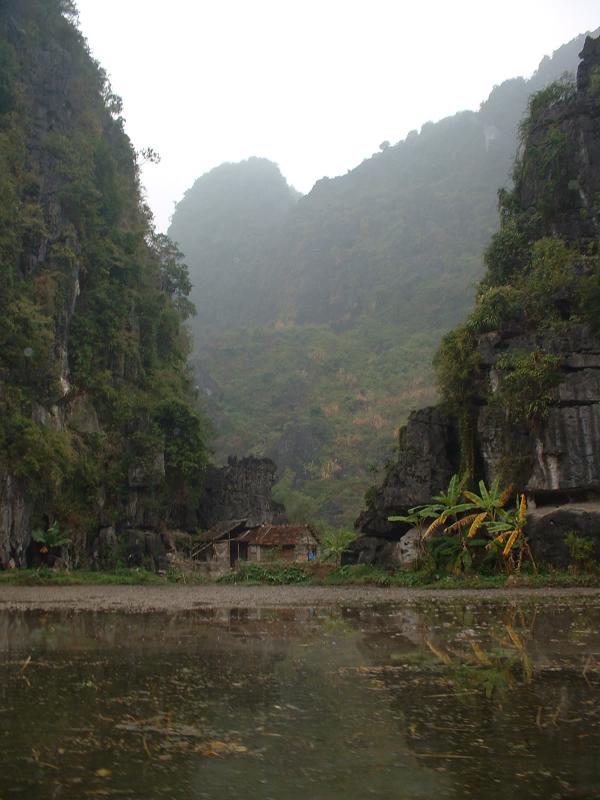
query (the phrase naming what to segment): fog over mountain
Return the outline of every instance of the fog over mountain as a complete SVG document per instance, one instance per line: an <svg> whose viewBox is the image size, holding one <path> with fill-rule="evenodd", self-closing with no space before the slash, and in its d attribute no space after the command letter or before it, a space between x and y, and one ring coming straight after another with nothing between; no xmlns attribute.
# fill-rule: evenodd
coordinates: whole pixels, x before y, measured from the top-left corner
<svg viewBox="0 0 600 800"><path fill-rule="evenodd" d="M195 364L197 380L208 396L219 434L217 444L219 454L249 450L274 457L282 469L285 500L298 503L299 514L324 514L332 518L351 512L369 484L369 473L389 454L395 430L410 410L434 396L430 359L443 334L463 318L473 303L475 286L483 271L482 251L497 226L497 188L507 185L518 140L517 130L531 94L576 66L584 39L582 35L543 59L532 79L513 78L494 88L478 112L460 112L437 123L428 123L395 146L384 142L379 152L339 179L319 181L308 195L299 199L274 164L261 158L221 166L197 180L177 207L169 232L186 254L199 313L193 324L197 350Z"/></svg>
<svg viewBox="0 0 600 800"><path fill-rule="evenodd" d="M193 180L223 162L237 162L255 155L277 162L289 182L306 194L320 177L341 175L374 152L385 138L395 143L428 120L437 121L462 109L476 110L492 86L513 75L531 76L541 56L599 23L597 0L506 0L502 5L463 0L410 3L393 0L252 0L226 0L210 3L105 0L79 0L80 24L94 54L108 72L116 92L123 97L128 132L137 148L152 146L161 154L162 163L143 165L143 181L160 229L166 231L173 209Z"/></svg>

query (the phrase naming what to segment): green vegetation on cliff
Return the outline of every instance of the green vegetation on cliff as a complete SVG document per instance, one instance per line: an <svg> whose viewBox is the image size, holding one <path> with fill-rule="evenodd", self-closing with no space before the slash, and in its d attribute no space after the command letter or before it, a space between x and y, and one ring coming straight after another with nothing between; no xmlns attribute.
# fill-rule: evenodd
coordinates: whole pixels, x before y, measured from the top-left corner
<svg viewBox="0 0 600 800"><path fill-rule="evenodd" d="M153 233L151 215L141 200L137 154L124 131L120 100L114 95L104 72L92 58L77 27L74 6L65 0L7 0L0 5L0 478L3 487L16 485L38 524L58 518L64 528L81 537L102 518L106 524L123 519L130 470L153 462L164 452L166 479L158 484L152 501L165 519L199 490L205 459L205 435L185 371L189 343L181 322L190 314L188 275L180 255L167 239Z"/></svg>
<svg viewBox="0 0 600 800"><path fill-rule="evenodd" d="M435 361L441 396L463 425L463 470L472 477L473 455L469 450L473 432L468 430L476 404L502 409L502 433L497 436L502 481L520 483L524 474L518 452L514 452L512 431L533 435L543 430L552 401L552 394L561 379L560 338L578 330L598 331L598 311L600 307L600 210L597 191L598 179L594 167L595 141L593 129L588 123L600 114L600 104L594 95L594 70L589 81L579 75L579 86L565 77L532 96L525 119L521 122L521 149L513 168L513 190L499 192L500 227L485 253L486 272L478 290L475 306L465 323L451 332L444 339ZM524 344L521 351L513 349L496 357L492 381L480 362L481 347L485 345L486 336L511 336ZM585 134L579 121L582 115L586 121ZM588 40L590 48L597 47L597 40Z"/></svg>

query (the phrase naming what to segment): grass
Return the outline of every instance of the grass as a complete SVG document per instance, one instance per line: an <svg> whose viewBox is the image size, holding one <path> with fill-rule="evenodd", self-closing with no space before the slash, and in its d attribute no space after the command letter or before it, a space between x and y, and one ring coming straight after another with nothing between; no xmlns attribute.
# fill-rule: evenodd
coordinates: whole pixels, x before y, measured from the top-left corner
<svg viewBox="0 0 600 800"><path fill-rule="evenodd" d="M212 583L235 585L297 585L336 586L369 586L438 589L482 589L503 588L507 586L507 578L505 574L493 575L468 574L460 576L436 575L426 571L391 572L379 567L364 565L340 567L325 575L315 575L311 569L298 564L245 564L239 570L222 576L213 581L198 575L186 575L174 570L164 575L158 575L143 569L119 569L112 572L97 572L83 570L61 571L44 568L25 570L13 570L0 572L0 586L139 585L207 584ZM571 587L600 587L600 573L596 571L579 574L565 571L546 571L536 575L528 574L523 584L526 588Z"/></svg>
<svg viewBox="0 0 600 800"><path fill-rule="evenodd" d="M505 574L463 574L459 576L433 574L429 571L408 571L390 572L378 567L360 565L341 567L320 582L325 585L370 585L412 588L435 589L479 589L510 588L511 584ZM573 574L569 571L552 571L523 575L523 586L527 588L565 587L600 587L600 573Z"/></svg>
<svg viewBox="0 0 600 800"><path fill-rule="evenodd" d="M187 576L175 571L162 575L140 568L132 569L125 568L107 572L99 571L76 570L68 571L50 569L46 567L35 569L12 570L0 572L0 587L4 585L25 586L57 586L94 585L163 585L177 583L202 583L207 582L199 576Z"/></svg>

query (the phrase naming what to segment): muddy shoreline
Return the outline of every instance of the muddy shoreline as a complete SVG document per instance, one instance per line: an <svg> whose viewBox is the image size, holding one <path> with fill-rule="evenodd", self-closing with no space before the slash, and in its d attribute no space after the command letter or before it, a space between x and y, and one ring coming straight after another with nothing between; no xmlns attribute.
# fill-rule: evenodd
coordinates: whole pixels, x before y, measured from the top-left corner
<svg viewBox="0 0 600 800"><path fill-rule="evenodd" d="M128 586L0 587L0 611L55 611L60 610L83 611L119 611L129 613L170 612L191 611L204 608L262 608L347 606L360 606L385 603L400 604L426 600L523 601L582 599L600 600L600 588L522 588L500 589L420 589L343 586L339 587L292 586L240 586L208 585L204 586Z"/></svg>

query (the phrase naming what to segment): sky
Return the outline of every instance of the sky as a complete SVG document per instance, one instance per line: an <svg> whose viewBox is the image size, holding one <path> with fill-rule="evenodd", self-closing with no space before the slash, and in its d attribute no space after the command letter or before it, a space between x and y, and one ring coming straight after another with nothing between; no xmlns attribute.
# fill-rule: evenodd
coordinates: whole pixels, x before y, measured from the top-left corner
<svg viewBox="0 0 600 800"><path fill-rule="evenodd" d="M159 229L166 230L176 203L199 176L221 163L260 155L277 162L288 181L302 192L308 192L317 179L343 174L377 151L382 141L399 142L412 130L461 110L478 108L494 86L511 77L531 75L542 58L580 33L600 27L600 2L591 0L416 0L168 0L78 0L81 28L94 54L109 74L114 91L123 98L126 128L137 149L151 147L160 153L161 163L143 166L143 183Z"/></svg>

